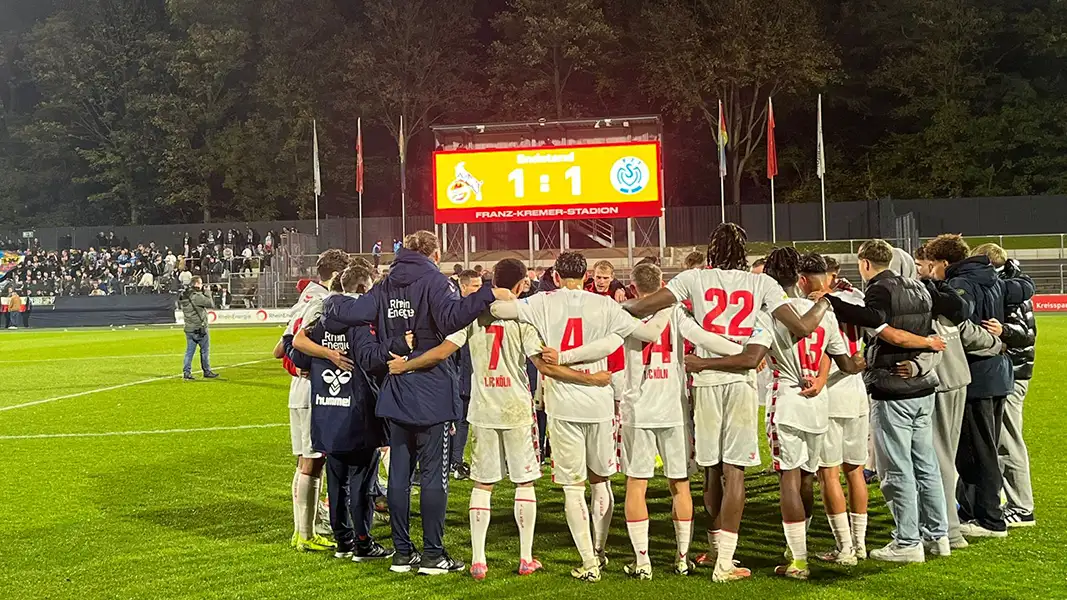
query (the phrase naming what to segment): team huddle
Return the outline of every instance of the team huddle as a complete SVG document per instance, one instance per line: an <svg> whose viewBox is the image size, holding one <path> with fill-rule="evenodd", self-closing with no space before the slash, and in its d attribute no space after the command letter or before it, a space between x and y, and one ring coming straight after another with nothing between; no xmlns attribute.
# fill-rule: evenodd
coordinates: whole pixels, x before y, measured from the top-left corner
<svg viewBox="0 0 1067 600"><path fill-rule="evenodd" d="M624 516L635 559L622 570L635 579L652 579L646 489L659 466L669 485L676 549L673 572L688 576L698 564L710 568L715 582L731 582L752 576L735 557L745 500L745 469L760 466L760 405L764 405L765 437L779 482L786 562L774 572L797 580L809 577L807 535L814 509L814 481L817 477L836 547L813 558L849 566L866 557L867 487L864 474L873 441L880 479L898 528L891 543L870 553L871 559L920 563L927 553L945 555L963 545L950 538L948 512L956 513L955 470L945 474L934 455L931 417L946 338L981 357L1001 354L1000 323L994 318L975 326L963 313L964 296L899 275L899 253L878 239L864 244L859 253L861 275L871 284L867 297L840 278L835 260L789 248L775 249L757 269L748 269L745 231L727 222L713 231L703 268L690 268L665 283L656 264L640 263L631 272L633 298L624 303L586 290L587 262L579 252L562 252L551 273L556 290L519 297L528 286L526 266L514 259L501 260L493 269L492 285L461 297L437 268L441 256L433 233L408 235L388 276L375 284L373 266L331 250L319 257L320 284L308 285L275 352L291 372L290 407L293 452L300 458L293 482L295 548L363 561L391 559L391 571L435 575L467 569L443 549L443 533L454 422L463 418L460 397L470 397L465 414L472 438L469 511L473 579L487 578L486 542L494 485L507 478L515 484L514 515L519 535L518 574L529 575L543 567L533 554L537 511L534 483L542 475L535 406L543 406L552 453L551 479L563 489L565 517L581 562L570 574L581 581L597 582L608 563L605 550L615 502L609 479L620 471L626 478ZM394 551L371 537L381 456L389 448L387 497ZM699 558L689 559L695 510L689 480L702 475L708 548ZM412 481L419 482L424 550L417 551L408 534ZM326 466L331 540L315 531L321 473ZM938 317L953 329L951 336L933 326ZM981 534L982 527L967 520L964 533ZM906 440L896 439L902 425L916 432ZM459 371L470 368L468 389ZM469 351L469 367L456 359Z"/></svg>

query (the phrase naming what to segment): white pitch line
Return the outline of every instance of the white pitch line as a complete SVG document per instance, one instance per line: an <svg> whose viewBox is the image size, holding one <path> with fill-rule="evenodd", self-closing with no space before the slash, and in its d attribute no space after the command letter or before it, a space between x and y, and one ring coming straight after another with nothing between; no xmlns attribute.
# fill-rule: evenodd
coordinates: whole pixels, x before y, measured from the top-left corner
<svg viewBox="0 0 1067 600"><path fill-rule="evenodd" d="M93 433L67 433L45 434L15 435L8 435L0 436L0 440L14 440L60 438L108 437L115 436L130 436L164 434L228 431L274 428L288 426L288 423L271 423L273 424L230 426L159 430L124 431Z"/></svg>
<svg viewBox="0 0 1067 600"><path fill-rule="evenodd" d="M111 391L128 387L182 377L182 374L177 374L147 379L115 385L97 389L84 391L66 395L50 398L9 406L0 407L0 412L39 405L65 399L69 399L104 392ZM266 359L251 361L218 367L213 370L221 370L229 368L234 368L276 360L271 358Z"/></svg>
<svg viewBox="0 0 1067 600"><path fill-rule="evenodd" d="M56 362L65 362L73 360L93 360L116 359L141 358L169 358L184 357L184 353L172 353L168 354L142 354L120 355L96 356L32 359L0 360L0 365L11 364L39 363ZM233 352L211 352L211 356L230 356L263 355L268 353L265 351L235 351Z"/></svg>

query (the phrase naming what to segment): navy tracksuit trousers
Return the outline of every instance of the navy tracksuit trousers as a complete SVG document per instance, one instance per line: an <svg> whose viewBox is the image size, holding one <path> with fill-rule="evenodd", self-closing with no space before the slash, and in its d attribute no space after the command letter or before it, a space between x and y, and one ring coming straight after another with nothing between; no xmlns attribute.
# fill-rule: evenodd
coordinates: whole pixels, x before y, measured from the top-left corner
<svg viewBox="0 0 1067 600"><path fill-rule="evenodd" d="M420 508L423 530L423 556L431 558L440 557L444 551L443 536L448 497L451 448L451 423L443 423L427 426L416 426L390 421L389 432L390 457L389 462L389 483L387 494L394 546L399 554L411 554L414 549L410 534L411 483L417 464L420 470Z"/></svg>
<svg viewBox="0 0 1067 600"><path fill-rule="evenodd" d="M327 455L327 489L330 511L330 525L337 543L347 543L369 539L373 522L375 487L377 479L380 454L378 448L373 448L346 453L336 453Z"/></svg>

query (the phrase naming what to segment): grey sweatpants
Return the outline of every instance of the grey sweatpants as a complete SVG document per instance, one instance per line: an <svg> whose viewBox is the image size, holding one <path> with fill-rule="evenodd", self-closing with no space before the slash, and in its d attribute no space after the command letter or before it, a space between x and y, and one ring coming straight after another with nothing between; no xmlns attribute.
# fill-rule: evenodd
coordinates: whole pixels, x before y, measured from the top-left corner
<svg viewBox="0 0 1067 600"><path fill-rule="evenodd" d="M933 440L942 479L948 522L948 535L951 542L963 540L956 504L956 487L957 473L955 464L966 400L966 386L958 389L945 392L937 392L933 414Z"/></svg>
<svg viewBox="0 0 1067 600"><path fill-rule="evenodd" d="M1003 489L1006 500L1006 509L1021 509L1032 514L1034 507L1028 452L1023 437L1023 403L1028 390L1029 380L1016 380L1012 393L1006 398L1004 418L999 443L998 456L1003 479Z"/></svg>

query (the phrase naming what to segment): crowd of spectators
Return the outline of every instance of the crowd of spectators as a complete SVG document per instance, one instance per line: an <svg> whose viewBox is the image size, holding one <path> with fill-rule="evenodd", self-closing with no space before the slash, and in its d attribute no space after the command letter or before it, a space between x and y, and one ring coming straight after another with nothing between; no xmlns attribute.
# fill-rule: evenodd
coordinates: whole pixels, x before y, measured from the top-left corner
<svg viewBox="0 0 1067 600"><path fill-rule="evenodd" d="M154 242L133 246L127 238L120 238L113 232L97 234L94 244L85 249L44 250L37 239L0 239L0 251L16 251L22 253L23 260L0 280L0 292L6 294L16 291L23 296L77 296L174 292L198 275L208 282L219 306L231 304L231 290L247 298L248 289L232 290L225 283L236 277L251 277L259 270L269 266L279 237L273 230L262 236L249 226L244 232L234 229L201 230L199 235L186 234L175 248L159 246Z"/></svg>

